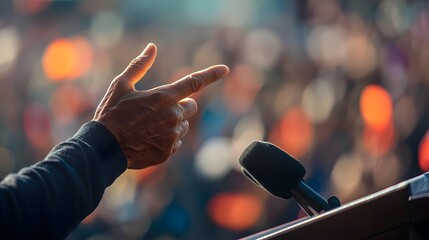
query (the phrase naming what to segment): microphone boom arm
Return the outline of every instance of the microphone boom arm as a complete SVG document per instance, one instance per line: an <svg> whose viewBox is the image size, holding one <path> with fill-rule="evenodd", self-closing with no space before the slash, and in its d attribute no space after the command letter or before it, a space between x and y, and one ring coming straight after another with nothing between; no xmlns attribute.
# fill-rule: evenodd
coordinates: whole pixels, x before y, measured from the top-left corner
<svg viewBox="0 0 429 240"><path fill-rule="evenodd" d="M332 209L340 206L340 200L335 196L330 197L327 201L305 183L303 181L299 181L299 182L291 191L293 196L296 200L299 205L311 218L315 213L310 209L312 209L318 213Z"/></svg>

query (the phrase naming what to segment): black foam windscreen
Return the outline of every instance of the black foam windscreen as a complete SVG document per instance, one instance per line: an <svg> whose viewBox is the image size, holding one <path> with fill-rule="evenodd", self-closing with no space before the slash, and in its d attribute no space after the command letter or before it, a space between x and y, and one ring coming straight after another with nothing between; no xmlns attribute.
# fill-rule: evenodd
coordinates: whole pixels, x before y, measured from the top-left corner
<svg viewBox="0 0 429 240"><path fill-rule="evenodd" d="M239 162L243 168L243 172L252 180L264 188L273 195L281 198L288 199L292 196L291 189L299 183L303 178L306 172L305 168L298 161L276 146L270 143L261 141L253 141L243 152L240 157Z"/></svg>

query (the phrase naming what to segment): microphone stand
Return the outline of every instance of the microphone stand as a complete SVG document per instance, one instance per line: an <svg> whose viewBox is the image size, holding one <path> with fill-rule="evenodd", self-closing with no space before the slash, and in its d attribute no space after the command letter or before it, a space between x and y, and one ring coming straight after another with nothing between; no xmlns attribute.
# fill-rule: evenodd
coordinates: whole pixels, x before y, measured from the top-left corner
<svg viewBox="0 0 429 240"><path fill-rule="evenodd" d="M335 196L331 196L327 201L316 192L313 190L306 184L302 181L300 181L295 188L291 190L292 195L297 202L300 207L311 217L318 213L332 209L341 206L339 199Z"/></svg>
<svg viewBox="0 0 429 240"><path fill-rule="evenodd" d="M306 184L302 181L299 182L291 191L294 198L300 207L311 217L318 213L332 209L340 206L340 200L335 196L331 196L327 201L316 192L313 190ZM251 174L246 171L243 167L242 171L245 176L256 184L256 185L261 186Z"/></svg>

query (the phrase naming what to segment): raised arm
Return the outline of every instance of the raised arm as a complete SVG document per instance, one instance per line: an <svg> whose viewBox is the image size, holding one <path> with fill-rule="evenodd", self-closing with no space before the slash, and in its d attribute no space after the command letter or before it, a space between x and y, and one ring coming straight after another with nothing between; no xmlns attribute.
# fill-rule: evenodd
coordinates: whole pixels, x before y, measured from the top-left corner
<svg viewBox="0 0 429 240"><path fill-rule="evenodd" d="M19 238L32 239L64 239L77 225L77 224L97 207L106 187L110 186L118 176L128 168L140 169L166 161L181 145L180 138L185 135L189 127L187 119L197 111L197 104L189 96L226 75L230 71L226 66L220 65L196 72L173 83L142 91L137 91L134 86L145 74L154 62L156 55L156 46L150 43L143 52L131 62L127 68L113 80L98 108L92 121L82 126L75 136L55 147L43 161L8 176L0 184L0 239L15 239Z"/></svg>

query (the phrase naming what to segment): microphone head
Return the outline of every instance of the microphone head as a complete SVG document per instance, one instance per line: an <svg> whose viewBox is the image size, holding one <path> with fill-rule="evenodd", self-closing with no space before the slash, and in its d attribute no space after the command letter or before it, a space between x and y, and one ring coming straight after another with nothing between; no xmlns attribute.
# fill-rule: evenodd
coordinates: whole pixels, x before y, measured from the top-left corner
<svg viewBox="0 0 429 240"><path fill-rule="evenodd" d="M276 146L270 143L261 141L253 141L243 152L240 157L239 162L243 169L243 173L250 179L255 182L273 195L281 198L288 199L292 196L291 189L297 185L303 178L306 172L305 168L298 161Z"/></svg>

